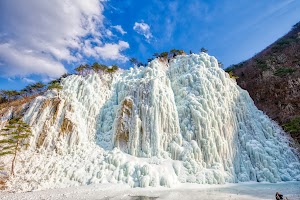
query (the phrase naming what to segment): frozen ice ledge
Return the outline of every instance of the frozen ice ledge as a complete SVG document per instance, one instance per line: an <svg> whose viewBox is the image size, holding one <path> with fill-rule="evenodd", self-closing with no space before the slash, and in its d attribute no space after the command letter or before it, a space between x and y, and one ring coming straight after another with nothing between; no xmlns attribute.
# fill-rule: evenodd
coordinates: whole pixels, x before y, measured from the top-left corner
<svg viewBox="0 0 300 200"><path fill-rule="evenodd" d="M63 89L59 93L51 90L43 96L39 96L23 108L23 119L32 127L33 135L30 140L30 148L19 153L14 176L8 183L9 189L22 191L110 182L127 184L133 187L162 186L170 187L178 183L221 184L226 182L265 181L272 182L300 180L300 163L296 150L292 147L291 140L274 121L270 120L263 112L257 109L247 92L239 87L233 79L219 67L216 59L204 53L176 57L167 63L156 58L145 67L122 70L112 75L91 74L86 76L72 75L62 80ZM12 114L7 112L7 116L2 118L1 125ZM9 167L10 158L5 156L4 161Z"/></svg>

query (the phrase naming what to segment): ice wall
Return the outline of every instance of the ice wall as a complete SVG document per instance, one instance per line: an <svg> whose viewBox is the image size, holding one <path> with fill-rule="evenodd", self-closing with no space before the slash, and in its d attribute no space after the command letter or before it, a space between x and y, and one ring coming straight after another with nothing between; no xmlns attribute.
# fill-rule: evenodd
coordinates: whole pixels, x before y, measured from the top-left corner
<svg viewBox="0 0 300 200"><path fill-rule="evenodd" d="M147 157L156 156L169 157L168 152L173 151L173 141L181 145L182 141L180 132L178 116L174 96L169 79L166 75L166 65L158 61L150 63L147 68L131 69L122 73L114 85L114 92L107 104L100 113L98 127L98 141L99 145L109 150L116 147L129 154L140 157ZM115 106L116 110L111 109Z"/></svg>
<svg viewBox="0 0 300 200"><path fill-rule="evenodd" d="M194 168L199 168L199 172L204 168L209 169L213 169L214 176L213 183L225 182L250 181L266 181L275 182L283 180L293 180L297 173L299 179L299 160L289 146L287 138L283 136L282 130L264 114L256 108L252 100L246 91L241 89L234 80L229 78L223 70L219 68L217 60L204 53L199 56L183 56L173 60L167 73L171 81L178 113L181 132L184 139L185 152L180 155L183 160L195 160L199 164ZM216 172L221 174L216 176Z"/></svg>
<svg viewBox="0 0 300 200"><path fill-rule="evenodd" d="M63 90L59 92L51 91L45 95L36 98L26 109L24 120L32 126L33 132L30 149L21 153L16 168L16 175L9 183L9 189L24 190L40 189L97 183L114 182L125 183L133 187L160 186L171 186L180 182L207 183L217 183L248 181L267 181L271 182L300 180L300 163L295 151L290 145L289 139L277 125L256 108L248 93L242 89L219 67L216 59L204 53L185 56L177 56L168 63L159 59L153 60L147 67L135 68L118 72L112 76L92 74L85 77L73 75L63 79Z"/></svg>

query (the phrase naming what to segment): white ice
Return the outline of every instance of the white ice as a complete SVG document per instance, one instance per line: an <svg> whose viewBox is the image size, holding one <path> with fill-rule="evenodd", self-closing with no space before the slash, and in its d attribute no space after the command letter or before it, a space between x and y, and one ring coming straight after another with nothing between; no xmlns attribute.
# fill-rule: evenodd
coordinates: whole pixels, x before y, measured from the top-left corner
<svg viewBox="0 0 300 200"><path fill-rule="evenodd" d="M218 65L217 60L206 53L178 56L168 64L158 59L153 60L147 67L135 68L120 71L113 75L103 75L91 74L85 77L73 75L63 79L63 88L61 92L51 91L45 95L36 98L30 105L23 119L33 127L33 135L30 148L20 154L16 167L16 175L8 184L10 190L25 191L103 183L122 183L132 187L164 186L169 187L182 183L215 184L255 181L260 182L300 181L300 163L296 151L291 145L290 139L275 122L271 120L261 111L256 108L248 93L240 88ZM5 158L6 163L9 164L9 158Z"/></svg>

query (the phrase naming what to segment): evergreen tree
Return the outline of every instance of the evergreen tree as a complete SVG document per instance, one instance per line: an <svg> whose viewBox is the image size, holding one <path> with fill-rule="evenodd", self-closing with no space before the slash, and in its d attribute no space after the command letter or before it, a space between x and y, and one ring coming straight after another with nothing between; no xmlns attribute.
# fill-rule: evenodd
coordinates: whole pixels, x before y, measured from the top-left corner
<svg viewBox="0 0 300 200"><path fill-rule="evenodd" d="M148 58L148 62L151 62L153 59L154 58Z"/></svg>
<svg viewBox="0 0 300 200"><path fill-rule="evenodd" d="M112 65L112 69L115 71L116 71L120 68L116 65Z"/></svg>
<svg viewBox="0 0 300 200"><path fill-rule="evenodd" d="M31 85L27 85L24 89L20 90L25 92L23 93L27 95L26 96L32 95L33 91L33 89Z"/></svg>
<svg viewBox="0 0 300 200"><path fill-rule="evenodd" d="M95 73L99 73L99 72L101 69L101 65L98 63L97 62L93 63L93 65L91 67L91 68Z"/></svg>
<svg viewBox="0 0 300 200"><path fill-rule="evenodd" d="M85 75L89 74L92 68L91 67L89 64L85 64L84 66L84 70L83 68L84 75Z"/></svg>
<svg viewBox="0 0 300 200"><path fill-rule="evenodd" d="M52 89L61 90L63 88L60 83L59 80L54 80L48 83L47 91L48 90Z"/></svg>
<svg viewBox="0 0 300 200"><path fill-rule="evenodd" d="M138 65L139 63L137 59L135 58L130 58L129 62L130 61L133 65Z"/></svg>
<svg viewBox="0 0 300 200"><path fill-rule="evenodd" d="M222 67L224 66L222 62L218 61L218 65L220 68L224 68Z"/></svg>
<svg viewBox="0 0 300 200"><path fill-rule="evenodd" d="M203 47L201 48L201 52L207 53L209 51Z"/></svg>
<svg viewBox="0 0 300 200"><path fill-rule="evenodd" d="M135 58L131 58L129 61L135 66L139 67L143 65L145 65L141 62L140 62Z"/></svg>
<svg viewBox="0 0 300 200"><path fill-rule="evenodd" d="M9 120L7 125L0 131L0 157L2 156L9 155L13 155L13 157L11 167L11 175L14 175L14 170L17 153L24 147L28 148L29 144L29 138L31 135L31 130L28 124L27 124L20 118L14 118L10 120Z"/></svg>
<svg viewBox="0 0 300 200"><path fill-rule="evenodd" d="M106 72L108 68L109 67L104 64L100 64L100 70L104 72Z"/></svg>
<svg viewBox="0 0 300 200"><path fill-rule="evenodd" d="M178 50L174 49L170 50L170 54L173 58L174 57L178 55Z"/></svg>
<svg viewBox="0 0 300 200"><path fill-rule="evenodd" d="M15 90L1 90L0 92L3 99L3 96L6 100L7 98L7 101L11 101L16 99L21 95L20 92L19 92Z"/></svg>
<svg viewBox="0 0 300 200"><path fill-rule="evenodd" d="M2 92L1 90L0 92L0 104L8 101L5 96Z"/></svg>
<svg viewBox="0 0 300 200"><path fill-rule="evenodd" d="M84 72L85 66L83 65L81 65L76 68L75 69L75 70L79 75L83 75L83 70Z"/></svg>
<svg viewBox="0 0 300 200"><path fill-rule="evenodd" d="M168 52L161 52L163 53L159 54L159 57L162 58L167 59L169 54Z"/></svg>
<svg viewBox="0 0 300 200"><path fill-rule="evenodd" d="M37 83L31 85L28 87L31 87L31 90L35 93L41 93L46 85L41 82L37 82Z"/></svg>
<svg viewBox="0 0 300 200"><path fill-rule="evenodd" d="M120 68L116 65L112 65L111 68L107 68L106 72L111 73L117 72L116 71Z"/></svg>
<svg viewBox="0 0 300 200"><path fill-rule="evenodd" d="M178 50L178 55L182 55L185 54L184 50Z"/></svg>
<svg viewBox="0 0 300 200"><path fill-rule="evenodd" d="M60 78L60 79L68 77L68 76L72 74L64 73Z"/></svg>
<svg viewBox="0 0 300 200"><path fill-rule="evenodd" d="M158 53L154 53L153 57L154 56L156 58L160 57L160 54Z"/></svg>

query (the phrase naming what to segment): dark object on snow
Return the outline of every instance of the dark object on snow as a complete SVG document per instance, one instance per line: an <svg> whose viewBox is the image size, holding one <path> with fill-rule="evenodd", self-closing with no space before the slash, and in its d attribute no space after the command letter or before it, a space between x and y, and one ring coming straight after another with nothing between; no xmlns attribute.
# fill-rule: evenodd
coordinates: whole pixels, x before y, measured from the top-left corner
<svg viewBox="0 0 300 200"><path fill-rule="evenodd" d="M277 200L283 200L283 195L278 192L277 191L275 195L276 199Z"/></svg>

